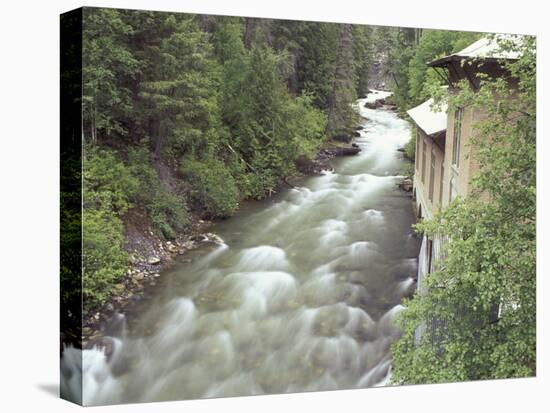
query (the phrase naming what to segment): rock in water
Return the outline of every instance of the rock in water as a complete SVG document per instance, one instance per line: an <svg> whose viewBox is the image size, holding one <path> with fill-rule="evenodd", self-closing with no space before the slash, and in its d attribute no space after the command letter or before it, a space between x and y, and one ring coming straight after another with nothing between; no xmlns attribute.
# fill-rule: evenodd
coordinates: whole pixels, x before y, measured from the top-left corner
<svg viewBox="0 0 550 413"><path fill-rule="evenodd" d="M373 102L366 102L364 106L365 107L369 109L377 109L382 107L383 105L383 100L377 100Z"/></svg>
<svg viewBox="0 0 550 413"><path fill-rule="evenodd" d="M399 185L400 188L407 192L411 192L413 188L413 183L412 179L408 178L407 178L403 180Z"/></svg>
<svg viewBox="0 0 550 413"><path fill-rule="evenodd" d="M213 242L220 245L224 244L224 240L216 234L212 233L207 233L206 235L208 239L208 241Z"/></svg>
<svg viewBox="0 0 550 413"><path fill-rule="evenodd" d="M148 262L149 265L156 265L160 264L161 261L160 258L159 258L155 256L150 256L152 257L149 257L147 262Z"/></svg>
<svg viewBox="0 0 550 413"><path fill-rule="evenodd" d="M204 242L208 240L208 237L204 234L197 234L199 235L195 235L190 238L191 241L200 242Z"/></svg>
<svg viewBox="0 0 550 413"><path fill-rule="evenodd" d="M335 156L350 156L358 154L361 150L359 147L351 147L347 148L338 148L335 152Z"/></svg>

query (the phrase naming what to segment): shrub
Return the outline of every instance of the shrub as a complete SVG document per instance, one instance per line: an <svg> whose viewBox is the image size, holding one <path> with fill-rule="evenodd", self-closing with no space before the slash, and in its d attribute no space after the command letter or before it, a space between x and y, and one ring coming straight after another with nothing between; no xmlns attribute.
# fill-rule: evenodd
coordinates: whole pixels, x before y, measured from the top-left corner
<svg viewBox="0 0 550 413"><path fill-rule="evenodd" d="M152 221L154 226L161 232L165 239L170 240L175 239L177 231L182 231L190 224L189 214L185 201L176 195L168 191L163 185L159 183L160 184L152 201L148 207L150 211Z"/></svg>
<svg viewBox="0 0 550 413"><path fill-rule="evenodd" d="M82 253L84 308L85 313L105 302L112 290L115 282L123 275L127 267L128 255L123 248L124 239L122 221L111 211L102 208L98 210L90 209L84 209L82 222L83 234L83 249Z"/></svg>
<svg viewBox="0 0 550 413"><path fill-rule="evenodd" d="M196 205L201 212L201 216L209 218L223 217L227 217L232 215L238 205L239 192L234 179L229 170L223 162L213 158L209 158L198 160L190 157L182 158L180 169L183 176L192 187L190 198Z"/></svg>
<svg viewBox="0 0 550 413"><path fill-rule="evenodd" d="M404 148L406 157L410 159L410 160L414 162L415 158L416 144L416 126L411 127L411 137L409 141L407 143Z"/></svg>
<svg viewBox="0 0 550 413"><path fill-rule="evenodd" d="M82 229L83 255L82 259L84 306L85 313L105 302L118 278L124 274L128 263L128 254L123 250L124 238L123 224L120 217L124 214L131 205L131 200L139 190L139 180L133 175L131 170L117 157L113 151L93 148L86 148L83 164L83 206Z"/></svg>
<svg viewBox="0 0 550 413"><path fill-rule="evenodd" d="M135 196L139 188L139 180L132 174L132 170L116 157L114 152L109 150L87 148L85 152L86 156L83 161L83 188L84 206L97 209L104 209L120 215L124 214L130 206L130 199Z"/></svg>
<svg viewBox="0 0 550 413"><path fill-rule="evenodd" d="M156 171L151 165L151 153L145 148L136 148L129 151L128 157L132 173L140 183L139 188L134 197L135 201L145 206L151 218L154 228L160 232L167 240L175 239L178 231L182 231L188 226L190 221L189 214L185 200L181 197L171 192L161 181Z"/></svg>

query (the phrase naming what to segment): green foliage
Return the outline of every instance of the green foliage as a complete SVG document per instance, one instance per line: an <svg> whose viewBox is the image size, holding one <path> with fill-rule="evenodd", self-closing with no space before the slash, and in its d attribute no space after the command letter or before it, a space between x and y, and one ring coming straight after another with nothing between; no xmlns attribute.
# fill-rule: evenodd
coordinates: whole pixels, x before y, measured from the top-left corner
<svg viewBox="0 0 550 413"><path fill-rule="evenodd" d="M190 223L189 213L187 209L186 201L180 197L166 189L162 184L158 188L152 201L148 206L153 223L156 228L160 230L165 239L170 240L175 239L177 234L187 228Z"/></svg>
<svg viewBox="0 0 550 413"><path fill-rule="evenodd" d="M175 238L178 232L185 230L190 223L190 216L185 198L169 190L164 183L162 183L157 173L152 166L152 157L150 152L144 147L130 149L128 156L131 171L133 175L140 183L139 188L134 197L136 203L144 206L150 214L153 225L166 239L171 240Z"/></svg>
<svg viewBox="0 0 550 413"><path fill-rule="evenodd" d="M274 47L278 51L284 51L289 55L292 68L287 74L287 80L291 93L298 95L305 92L313 97L313 102L316 107L324 110L328 109L334 74L334 66L339 36L339 25L331 23L310 22L275 20L272 29ZM357 61L361 58L357 57Z"/></svg>
<svg viewBox="0 0 550 413"><path fill-rule="evenodd" d="M327 131L330 137L339 135L348 136L352 131L357 121L356 113L351 106L356 100L356 92L354 78L353 65L348 62L353 62L353 26L348 24L343 24L340 29L340 33L338 50L338 54L336 59L334 76L332 84L332 90L329 102L329 107L327 127Z"/></svg>
<svg viewBox="0 0 550 413"><path fill-rule="evenodd" d="M458 51L477 40L481 36L477 33L442 30L425 30L412 58L409 62L408 86L409 104L414 105L419 104L431 96L426 85L435 83L442 85L442 79L437 76L433 69L428 67L426 63L435 59L452 53Z"/></svg>
<svg viewBox="0 0 550 413"><path fill-rule="evenodd" d="M388 32L388 56L386 60L386 69L392 81L393 98L398 106L402 111L419 104L433 95L434 89L439 88L444 82L431 67L426 66L428 62L460 50L472 43L480 37L479 33L441 30L427 30L400 28Z"/></svg>
<svg viewBox="0 0 550 413"><path fill-rule="evenodd" d="M358 25L353 25L353 41L354 71L356 94L359 98L365 98L368 92L368 77L373 58L374 50L372 43L372 29L370 26Z"/></svg>
<svg viewBox="0 0 550 413"><path fill-rule="evenodd" d="M234 180L223 162L213 158L203 159L184 158L181 162L180 170L183 176L192 187L191 196L191 200L197 205L197 210L201 216L209 218L224 217L230 216L238 206L238 191Z"/></svg>
<svg viewBox="0 0 550 413"><path fill-rule="evenodd" d="M123 248L124 239L122 222L121 218L131 205L131 198L136 196L139 186L139 181L133 176L131 171L112 151L103 149L96 149L88 147L85 151L82 170L83 182L82 243L82 259L83 275L82 288L84 296L85 312L104 303L112 290L114 284L126 270L129 258Z"/></svg>
<svg viewBox="0 0 550 413"><path fill-rule="evenodd" d="M284 139L287 143L282 149L281 155L288 159L295 160L300 157L313 158L324 139L324 133L327 121L325 114L320 110L313 107L313 96L303 94L293 99L287 104L283 113L284 123L286 127Z"/></svg>
<svg viewBox="0 0 550 413"><path fill-rule="evenodd" d="M82 223L82 261L83 277L82 284L84 312L88 313L92 309L104 303L113 289L115 282L125 273L128 262L128 255L123 248L124 238L122 220L113 212L102 208L98 210L92 209L84 209Z"/></svg>
<svg viewBox="0 0 550 413"><path fill-rule="evenodd" d="M523 56L515 63L504 63L519 84L519 90L514 94L505 78L485 80L477 94L466 86L448 100L450 108L469 105L486 113L487 117L477 125L474 143L478 149L474 155L480 164L480 171L473 181L473 195L466 199L458 198L431 220L418 225L418 229L430 237L447 236L446 248L447 258L436 272L425 279L428 293L417 295L406 303L407 308L400 320L404 333L393 349L394 359L393 381L397 383L424 383L534 376L536 367L536 108L535 100L536 63L534 38L526 38L524 45L518 49ZM421 324L435 319L440 326L435 329L436 339L425 333L419 345L414 344L415 329Z"/></svg>
<svg viewBox="0 0 550 413"><path fill-rule="evenodd" d="M309 95L293 97L289 94L285 82L284 62L287 57L283 54L278 54L265 47L253 47L240 62L226 61L224 73L224 88L223 95L227 97L222 113L232 139L224 144L230 152L236 151L238 157L234 161L239 163L244 176L235 176L242 195L255 198L262 198L273 191L280 177L284 177L295 173L295 160L302 156L312 157L323 140L326 117L321 111L313 106L313 97Z"/></svg>
<svg viewBox="0 0 550 413"><path fill-rule="evenodd" d="M175 151L172 155L177 156L189 151L202 151L212 144L212 127L216 125L218 113L214 79L210 58L211 48L205 33L200 30L192 17L185 18L178 22L173 15L169 15L161 23L163 28L167 33L158 45L152 46L148 49L148 80L141 83L140 96L143 100L144 114L148 119L148 129L155 155L160 156L166 152Z"/></svg>
<svg viewBox="0 0 550 413"><path fill-rule="evenodd" d="M416 140L417 130L415 125L412 125L411 130L411 135L410 139L407 143L404 148L407 158L413 162L414 162L416 154Z"/></svg>
<svg viewBox="0 0 550 413"><path fill-rule="evenodd" d="M111 9L84 8L83 17L82 71L83 91L83 116L85 136L90 143L97 143L99 136L106 137L115 135L122 136L128 133L125 125L134 107L129 82L136 77L140 70L139 62L134 58L128 47L128 40L133 31L132 27L122 20L118 11Z"/></svg>
<svg viewBox="0 0 550 413"><path fill-rule="evenodd" d="M89 147L85 149L85 157L83 161L82 175L83 179L83 202L84 208L95 209L102 209L111 211L119 216L123 215L130 206L130 199L136 195L140 182L132 175L132 171L110 150Z"/></svg>

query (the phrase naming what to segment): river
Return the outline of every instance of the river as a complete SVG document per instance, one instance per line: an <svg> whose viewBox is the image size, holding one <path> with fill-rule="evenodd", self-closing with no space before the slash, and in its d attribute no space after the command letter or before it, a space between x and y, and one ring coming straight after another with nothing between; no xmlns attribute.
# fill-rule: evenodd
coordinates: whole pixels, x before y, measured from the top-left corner
<svg viewBox="0 0 550 413"><path fill-rule="evenodd" d="M388 384L391 376L390 346L400 335L393 321L402 308L401 299L413 290L419 244L411 229L414 220L410 197L398 188L405 162L398 151L410 138L410 126L393 111L365 109L364 102L389 95L385 92L375 92L357 102L364 128L356 141L362 150L357 156L334 159L334 171L305 179L298 188L286 190L273 199L244 206L233 218L218 223L211 229L226 242L191 254L193 261L179 263L163 274L145 299L106 331L112 338L113 350L109 357L97 349L83 351L83 403L88 405L359 388ZM75 360L79 352L71 348L65 351L62 361L62 393L69 394L79 386Z"/></svg>

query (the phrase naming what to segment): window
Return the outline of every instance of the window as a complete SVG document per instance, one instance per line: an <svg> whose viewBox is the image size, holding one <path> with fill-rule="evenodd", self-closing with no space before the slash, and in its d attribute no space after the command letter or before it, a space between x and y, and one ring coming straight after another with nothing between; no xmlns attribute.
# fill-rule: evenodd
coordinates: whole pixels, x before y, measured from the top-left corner
<svg viewBox="0 0 550 413"><path fill-rule="evenodd" d="M434 191L435 167L435 150L432 144L431 157L430 163L429 190L428 196L431 203L433 200Z"/></svg>
<svg viewBox="0 0 550 413"><path fill-rule="evenodd" d="M433 269L433 251L434 253L433 246L433 242L432 240L428 240L427 249L427 273L431 273Z"/></svg>
<svg viewBox="0 0 550 413"><path fill-rule="evenodd" d="M422 168L421 172L422 182L425 183L425 178L426 164L426 160L427 154L426 156L427 145L426 140L422 139L423 143L422 158Z"/></svg>
<svg viewBox="0 0 550 413"><path fill-rule="evenodd" d="M463 108L458 108L455 112L453 133L453 137L452 160L452 164L459 168L460 156L460 147L461 131L463 115Z"/></svg>
<svg viewBox="0 0 550 413"><path fill-rule="evenodd" d="M442 160L441 164L440 173L440 177L439 196L439 204L441 205L443 201L443 193L444 175L444 163Z"/></svg>

